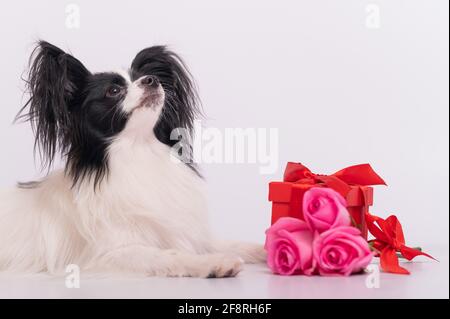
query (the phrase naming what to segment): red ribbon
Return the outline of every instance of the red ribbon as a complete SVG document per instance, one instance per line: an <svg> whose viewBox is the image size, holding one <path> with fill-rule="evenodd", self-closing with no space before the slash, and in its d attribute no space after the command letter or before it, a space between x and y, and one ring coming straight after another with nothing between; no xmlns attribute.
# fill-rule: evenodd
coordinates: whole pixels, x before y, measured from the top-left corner
<svg viewBox="0 0 450 319"><path fill-rule="evenodd" d="M318 183L322 183L334 189L345 197L351 188L350 185L366 186L373 185L386 185L385 181L375 172L369 164L363 164L350 166L330 175L325 175L312 173L307 167L299 163L288 162L284 175L284 181L288 182L307 183L315 184Z"/></svg>
<svg viewBox="0 0 450 319"><path fill-rule="evenodd" d="M411 248L405 245L405 240L401 224L395 215L392 215L385 219L370 214L366 214L366 220L369 231L376 238L369 241L376 250L380 258L381 267L384 271L399 274L409 274L409 271L399 265L399 261L396 252L400 252L402 256L408 260L412 260L415 256L422 255L434 259L433 257L417 249Z"/></svg>

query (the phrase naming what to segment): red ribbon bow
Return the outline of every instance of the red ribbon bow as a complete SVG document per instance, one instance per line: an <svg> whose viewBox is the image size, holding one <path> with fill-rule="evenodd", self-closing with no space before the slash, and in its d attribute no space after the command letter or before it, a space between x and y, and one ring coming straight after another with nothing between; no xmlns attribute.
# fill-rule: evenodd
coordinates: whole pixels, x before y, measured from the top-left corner
<svg viewBox="0 0 450 319"><path fill-rule="evenodd" d="M307 167L299 163L288 162L284 174L284 181L288 182L309 183L315 184L316 182L322 183L334 189L345 197L350 190L350 185L368 186L371 185L386 185L385 181L375 172L369 164L362 164L350 166L330 175L325 175L312 173Z"/></svg>
<svg viewBox="0 0 450 319"><path fill-rule="evenodd" d="M366 220L369 231L376 238L369 241L374 249L379 253L381 268L387 272L402 274L409 274L409 271L399 265L399 261L396 252L400 252L402 256L408 260L412 260L415 256L422 255L434 259L433 257L417 249L411 248L405 245L405 240L401 224L395 215L392 215L385 219L370 214L366 214Z"/></svg>

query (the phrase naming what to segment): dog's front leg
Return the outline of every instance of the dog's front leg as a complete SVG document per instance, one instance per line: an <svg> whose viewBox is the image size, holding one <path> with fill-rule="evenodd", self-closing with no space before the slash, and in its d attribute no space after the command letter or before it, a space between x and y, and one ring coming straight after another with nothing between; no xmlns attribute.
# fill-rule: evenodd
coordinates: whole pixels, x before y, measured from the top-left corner
<svg viewBox="0 0 450 319"><path fill-rule="evenodd" d="M119 248L100 255L90 261L86 268L93 270L132 273L141 274L149 276L190 277L216 278L217 277L232 277L237 275L240 271L243 263L241 259L232 255L218 253L216 254L197 254L185 252L177 250L167 250L140 245L130 245L125 247Z"/></svg>

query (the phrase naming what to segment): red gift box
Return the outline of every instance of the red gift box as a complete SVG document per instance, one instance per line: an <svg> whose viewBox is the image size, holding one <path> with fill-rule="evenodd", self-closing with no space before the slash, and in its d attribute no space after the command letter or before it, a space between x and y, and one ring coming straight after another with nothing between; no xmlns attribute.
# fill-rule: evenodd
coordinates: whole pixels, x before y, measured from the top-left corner
<svg viewBox="0 0 450 319"><path fill-rule="evenodd" d="M282 217L291 217L303 219L302 203L304 193L312 187L330 187L342 195L347 201L347 208L357 227L362 231L362 235L367 239L367 228L365 220L365 216L373 202L373 188L368 185L386 185L383 179L378 175L374 171L369 164L363 164L348 167L331 175L326 175L314 174L307 168L299 163L289 162L286 167L284 175L283 182L273 182L269 183L269 199L272 203L272 224Z"/></svg>

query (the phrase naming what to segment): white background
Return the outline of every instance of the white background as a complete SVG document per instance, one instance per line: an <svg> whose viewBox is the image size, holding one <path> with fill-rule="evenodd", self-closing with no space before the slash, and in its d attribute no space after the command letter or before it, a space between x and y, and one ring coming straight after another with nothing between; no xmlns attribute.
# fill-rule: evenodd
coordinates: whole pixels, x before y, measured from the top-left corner
<svg viewBox="0 0 450 319"><path fill-rule="evenodd" d="M205 126L226 127L279 128L279 170L274 175L260 175L256 164L211 164L201 166L209 184L212 227L222 237L262 242L270 219L270 204L267 200L268 181L281 179L285 161L300 161L319 173L331 173L348 165L369 162L388 183L389 187L376 187L374 213L385 217L394 212L402 221L408 243L412 246L449 248L449 175L448 13L448 0L427 0L267 1L261 0L195 1L73 1L81 8L80 29L66 28L66 1L16 1L3 4L0 13L0 35L2 46L0 53L0 144L1 156L0 183L2 187L41 176L33 159L33 137L28 124L12 125L14 117L23 102L21 77L35 40L44 39L70 51L92 71L106 71L129 66L135 54L144 47L156 44L167 44L184 57L198 83L206 117ZM378 4L380 11L380 28L367 28L367 4Z"/></svg>

